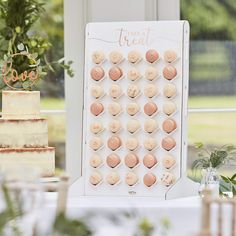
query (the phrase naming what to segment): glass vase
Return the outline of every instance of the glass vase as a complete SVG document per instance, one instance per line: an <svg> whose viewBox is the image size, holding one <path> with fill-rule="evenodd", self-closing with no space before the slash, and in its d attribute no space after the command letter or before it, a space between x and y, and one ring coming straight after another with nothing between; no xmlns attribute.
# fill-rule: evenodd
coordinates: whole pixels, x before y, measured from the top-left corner
<svg viewBox="0 0 236 236"><path fill-rule="evenodd" d="M218 172L216 168L208 167L210 168L204 169L203 170L201 183L199 189L199 195L203 197L203 193L202 193L204 189L208 189L211 190L211 193L213 197L218 197L219 195L219 188L220 180Z"/></svg>

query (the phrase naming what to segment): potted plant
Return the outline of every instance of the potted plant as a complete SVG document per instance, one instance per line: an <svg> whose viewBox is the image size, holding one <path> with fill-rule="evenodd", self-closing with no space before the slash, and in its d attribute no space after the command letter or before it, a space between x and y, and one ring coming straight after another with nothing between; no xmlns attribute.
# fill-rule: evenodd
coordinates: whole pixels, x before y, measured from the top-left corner
<svg viewBox="0 0 236 236"><path fill-rule="evenodd" d="M202 143L196 143L195 147L200 150L198 154L198 159L193 162L192 167L193 170L201 170L202 172L202 177L201 184L199 190L200 195L201 193L204 188L208 188L212 189L213 193L213 194L218 195L219 193L219 189L220 179L218 171L218 169L233 160L236 160L236 148L232 145L225 145L219 148L213 148L210 150L206 149Z"/></svg>

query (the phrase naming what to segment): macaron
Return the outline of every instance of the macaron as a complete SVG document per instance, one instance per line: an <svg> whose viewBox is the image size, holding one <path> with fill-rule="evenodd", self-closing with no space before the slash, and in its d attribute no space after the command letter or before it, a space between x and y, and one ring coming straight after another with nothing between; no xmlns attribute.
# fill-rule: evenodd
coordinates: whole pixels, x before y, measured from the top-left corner
<svg viewBox="0 0 236 236"><path fill-rule="evenodd" d="M151 151L157 147L157 143L156 139L150 137L150 138L145 139L144 143L144 147L149 151Z"/></svg>
<svg viewBox="0 0 236 236"><path fill-rule="evenodd" d="M94 67L93 67L90 72L90 75L92 79L96 81L100 81L105 76L105 72L102 67L98 66Z"/></svg>
<svg viewBox="0 0 236 236"><path fill-rule="evenodd" d="M147 187L151 187L152 186L156 183L157 179L155 175L152 173L148 173L146 174L145 174L143 178L143 182Z"/></svg>
<svg viewBox="0 0 236 236"><path fill-rule="evenodd" d="M168 49L170 50L166 50L164 53L164 59L167 63L171 63L177 59L177 54L174 50Z"/></svg>
<svg viewBox="0 0 236 236"><path fill-rule="evenodd" d="M91 174L89 178L89 182L93 185L98 185L102 180L102 175L98 172L97 171L92 173Z"/></svg>
<svg viewBox="0 0 236 236"><path fill-rule="evenodd" d="M175 165L176 163L176 161L174 157L170 155L166 155L163 159L162 161L162 165L167 169L169 169Z"/></svg>
<svg viewBox="0 0 236 236"><path fill-rule="evenodd" d="M139 160L138 156L134 153L130 153L126 155L125 158L125 165L130 168L134 168L137 164L138 166Z"/></svg>
<svg viewBox="0 0 236 236"><path fill-rule="evenodd" d="M116 184L120 181L120 177L118 173L116 172L112 172L108 174L106 178L107 183L111 185L115 185Z"/></svg>
<svg viewBox="0 0 236 236"><path fill-rule="evenodd" d="M163 108L163 112L167 115L169 116L173 114L176 110L177 109L175 103L171 101L166 101L165 103L164 101Z"/></svg>
<svg viewBox="0 0 236 236"><path fill-rule="evenodd" d="M102 103L97 102L93 102L95 103L92 103L90 107L90 111L94 116L98 116L99 115L104 111L104 107Z"/></svg>
<svg viewBox="0 0 236 236"><path fill-rule="evenodd" d="M113 136L109 138L107 142L107 146L113 151L114 151L121 147L122 143L120 138L117 136Z"/></svg>
<svg viewBox="0 0 236 236"><path fill-rule="evenodd" d="M145 166L150 169L150 168L154 167L157 163L157 159L156 158L153 154L146 154L143 159L143 162L144 166Z"/></svg>
<svg viewBox="0 0 236 236"><path fill-rule="evenodd" d="M166 80L171 80L176 77L177 73L177 71L175 67L171 65L166 66L163 70L163 74L164 78L168 79Z"/></svg>
<svg viewBox="0 0 236 236"><path fill-rule="evenodd" d="M138 140L135 138L128 138L125 145L126 145L126 148L131 151L133 151L138 148L139 144Z"/></svg>
<svg viewBox="0 0 236 236"><path fill-rule="evenodd" d="M101 166L102 162L102 158L98 155L93 155L90 159L90 166L94 167L92 168L96 168L100 166Z"/></svg>
<svg viewBox="0 0 236 236"><path fill-rule="evenodd" d="M114 168L119 165L121 161L120 157L116 154L111 154L107 156L106 162L109 167Z"/></svg>
<svg viewBox="0 0 236 236"><path fill-rule="evenodd" d="M135 185L138 181L138 176L133 172L128 172L125 177L125 181L127 185L131 186Z"/></svg>
<svg viewBox="0 0 236 236"><path fill-rule="evenodd" d="M140 127L140 122L138 120L132 119L133 120L129 120L127 123L127 126L126 127L128 132L130 132L132 134L136 132L136 131L140 129L141 125Z"/></svg>
<svg viewBox="0 0 236 236"><path fill-rule="evenodd" d="M120 104L121 103L113 102L108 105L108 109L109 113L113 116L117 116L121 112L122 108Z"/></svg>
<svg viewBox="0 0 236 236"><path fill-rule="evenodd" d="M120 79L123 75L123 72L121 68L117 66L113 66L115 67L110 68L109 73L108 71L109 77L110 79L114 81L116 81Z"/></svg>
<svg viewBox="0 0 236 236"><path fill-rule="evenodd" d="M150 63L152 63L156 62L159 58L159 56L158 52L154 49L151 49L147 51L145 56L147 61Z"/></svg>
<svg viewBox="0 0 236 236"><path fill-rule="evenodd" d="M168 98L174 97L176 95L177 91L175 84L171 83L169 83L165 85L163 91L164 96Z"/></svg>
<svg viewBox="0 0 236 236"><path fill-rule="evenodd" d="M111 85L111 86L109 90L109 95L114 99L115 99L119 98L122 94L123 93L122 90L121 86L116 84L115 84Z"/></svg>
<svg viewBox="0 0 236 236"><path fill-rule="evenodd" d="M140 108L139 104L137 103L128 103L126 107L126 109L127 113L131 116L133 116L139 112Z"/></svg>
<svg viewBox="0 0 236 236"><path fill-rule="evenodd" d="M127 94L130 98L134 98L138 96L140 94L140 90L138 86L134 84L130 84L132 85L129 85L127 90Z"/></svg>
<svg viewBox="0 0 236 236"><path fill-rule="evenodd" d="M93 134L97 134L101 132L101 130L102 132L104 128L103 127L102 123L98 122L95 122L90 125L90 130Z"/></svg>
<svg viewBox="0 0 236 236"><path fill-rule="evenodd" d="M94 137L90 140L89 144L90 148L91 148L95 151L96 151L102 147L103 146L103 142L101 138L99 137Z"/></svg>
<svg viewBox="0 0 236 236"><path fill-rule="evenodd" d="M169 136L168 136L162 139L162 141L161 146L162 144L162 148L168 151L169 151L175 147L176 146L176 142L175 139Z"/></svg>
<svg viewBox="0 0 236 236"><path fill-rule="evenodd" d="M175 182L175 177L172 173L168 172L167 172L163 173L163 174L161 178L161 181L164 185L169 186Z"/></svg>
<svg viewBox="0 0 236 236"><path fill-rule="evenodd" d="M128 71L127 76L131 81L135 81L139 79L141 76L140 72L134 67L132 68Z"/></svg>
<svg viewBox="0 0 236 236"><path fill-rule="evenodd" d="M104 95L104 91L102 87L97 85L96 86L92 86L91 91L91 95L96 99L98 99Z"/></svg>
<svg viewBox="0 0 236 236"><path fill-rule="evenodd" d="M156 104L152 102L149 102L145 104L144 107L144 113L149 116L151 116L157 112L158 110L158 108Z"/></svg>
<svg viewBox="0 0 236 236"><path fill-rule="evenodd" d="M162 127L162 129L167 133L171 133L173 131L177 128L177 124L175 120L170 118L171 119L167 119L163 122Z"/></svg>
<svg viewBox="0 0 236 236"><path fill-rule="evenodd" d="M144 124L144 129L146 132L151 134L152 133L156 130L157 130L158 126L158 122L157 121L153 119L148 119L150 120L146 120Z"/></svg>
<svg viewBox="0 0 236 236"><path fill-rule="evenodd" d="M99 51L94 51L92 55L92 59L93 63L98 64L102 63L105 59L105 55L103 51L101 51L97 50Z"/></svg>
<svg viewBox="0 0 236 236"><path fill-rule="evenodd" d="M128 55L128 61L133 64L134 64L141 60L141 55L138 51L134 50L133 50L129 52Z"/></svg>
<svg viewBox="0 0 236 236"><path fill-rule="evenodd" d="M152 84L149 84L145 86L144 91L144 95L149 98L152 98L157 95L158 91L156 85Z"/></svg>
<svg viewBox="0 0 236 236"><path fill-rule="evenodd" d="M150 81L151 81L155 80L158 76L158 70L156 68L152 67L148 67L145 72L145 78Z"/></svg>
<svg viewBox="0 0 236 236"><path fill-rule="evenodd" d="M108 125L109 125L109 130L113 133L118 133L116 132L120 131L121 127L121 122L118 120L114 120L110 121Z"/></svg>
<svg viewBox="0 0 236 236"><path fill-rule="evenodd" d="M123 57L122 53L121 53L117 51L112 51L109 55L109 61L114 64L119 64L123 59Z"/></svg>

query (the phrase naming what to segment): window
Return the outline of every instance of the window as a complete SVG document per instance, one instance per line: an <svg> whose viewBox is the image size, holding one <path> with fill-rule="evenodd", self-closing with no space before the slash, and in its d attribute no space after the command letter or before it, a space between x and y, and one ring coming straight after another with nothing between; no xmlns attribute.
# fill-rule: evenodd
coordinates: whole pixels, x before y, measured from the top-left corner
<svg viewBox="0 0 236 236"><path fill-rule="evenodd" d="M191 164L192 160L197 157L196 149L193 147L195 142L202 142L208 146L221 146L225 144L232 144L236 145L235 139L236 135L236 40L236 31L234 30L236 21L236 2L224 0L222 1L212 0L206 1L200 0L196 1L192 0L181 0L181 19L186 19L190 22L191 30L190 57L190 75L189 106L190 110L189 119L189 164ZM226 172L235 172L235 168L232 164L222 171Z"/></svg>
<svg viewBox="0 0 236 236"><path fill-rule="evenodd" d="M60 68L54 73L50 72L42 83L40 88L41 92L41 102L42 116L48 119L48 125L49 145L56 147L56 167L62 169L60 168L65 168L65 114L64 89L64 71ZM48 57L49 61L56 61L59 59L64 57L64 28L63 21L64 23L63 8L63 0L54 0L52 1L47 1L45 4L45 8L46 10L43 14L38 23L35 27L40 32L47 34L52 45L52 46L48 53Z"/></svg>

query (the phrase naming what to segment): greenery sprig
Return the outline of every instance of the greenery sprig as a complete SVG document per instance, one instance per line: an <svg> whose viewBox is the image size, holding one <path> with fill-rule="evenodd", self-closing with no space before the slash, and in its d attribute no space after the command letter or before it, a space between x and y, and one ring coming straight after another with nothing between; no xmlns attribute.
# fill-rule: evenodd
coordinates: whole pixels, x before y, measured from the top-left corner
<svg viewBox="0 0 236 236"><path fill-rule="evenodd" d="M236 149L233 145L229 144L230 145L225 145L219 148L214 148L210 150L206 149L202 143L196 143L195 146L197 148L200 150L198 154L198 159L194 161L192 165L192 169L206 169L211 167L214 168L219 168L225 164L232 160L236 161Z"/></svg>
<svg viewBox="0 0 236 236"><path fill-rule="evenodd" d="M47 35L42 32L34 32L32 27L40 18L45 11L43 2L39 0L0 0L0 58L4 58L0 62L1 68L6 62L6 58L8 58L12 55L25 51L26 51L38 62L36 63L39 68L39 80L43 79L49 71L56 71L60 67L64 69L70 77L73 77L73 71L71 67L72 62L65 63L65 59L49 62L47 58L47 52L52 46L48 39ZM32 60L26 57L22 56L13 59L13 67L17 72L20 75L26 71L28 73L33 70L32 65ZM16 89L32 90L35 87L26 86L26 83L20 83L17 81L13 84ZM0 89L8 89L7 85L3 82L1 76Z"/></svg>

